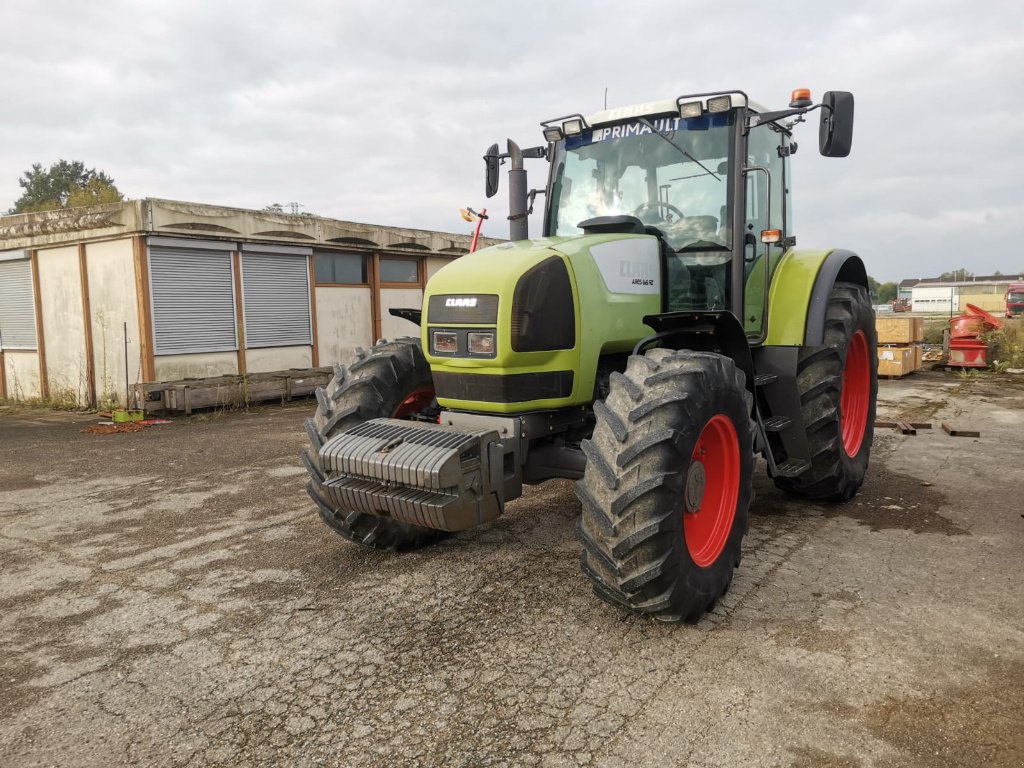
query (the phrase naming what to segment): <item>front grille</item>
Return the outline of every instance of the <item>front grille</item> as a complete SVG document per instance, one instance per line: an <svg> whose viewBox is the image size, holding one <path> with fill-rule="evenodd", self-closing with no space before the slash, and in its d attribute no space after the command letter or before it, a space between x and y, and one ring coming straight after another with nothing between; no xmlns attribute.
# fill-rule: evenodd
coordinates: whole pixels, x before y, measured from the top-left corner
<svg viewBox="0 0 1024 768"><path fill-rule="evenodd" d="M493 324L497 322L498 308L498 295L435 295L428 298L428 315L427 320L432 324ZM449 306L447 304L464 303L475 300L475 306Z"/></svg>
<svg viewBox="0 0 1024 768"><path fill-rule="evenodd" d="M521 277L514 291L511 324L511 346L515 352L526 352L570 349L575 346L575 327L574 304L571 283L565 264L560 257L550 257L532 268Z"/></svg>
<svg viewBox="0 0 1024 768"><path fill-rule="evenodd" d="M458 373L434 371L433 378L436 394L440 398L481 402L508 403L526 402L533 400L565 398L571 396L574 378L573 371L561 371L502 375Z"/></svg>

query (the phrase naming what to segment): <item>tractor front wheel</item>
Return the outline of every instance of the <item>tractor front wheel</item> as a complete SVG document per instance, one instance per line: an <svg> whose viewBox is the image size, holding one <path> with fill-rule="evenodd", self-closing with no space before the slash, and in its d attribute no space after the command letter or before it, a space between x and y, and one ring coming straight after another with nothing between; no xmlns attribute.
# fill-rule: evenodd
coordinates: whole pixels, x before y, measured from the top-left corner
<svg viewBox="0 0 1024 768"><path fill-rule="evenodd" d="M575 487L583 508L577 531L583 546L582 569L600 597L616 605L666 621L697 621L728 588L739 559L752 493L753 442L752 399L744 384L744 377L730 358L711 353L655 349L642 356L632 356L624 374L612 374L608 400L594 404L597 422L592 439L582 444L588 460L584 476Z"/></svg>
<svg viewBox="0 0 1024 768"><path fill-rule="evenodd" d="M866 289L856 284L837 282L833 288L826 311L824 346L800 349L797 367L797 384L801 401L801 408L811 454L811 467L799 477L774 477L777 487L800 497L817 500L844 501L853 497L863 482L868 464L875 418L877 387L877 347L874 317Z"/></svg>
<svg viewBox="0 0 1024 768"><path fill-rule="evenodd" d="M348 366L336 366L334 376L327 388L317 390L318 407L314 418L306 420L306 429L310 443L303 456L310 478L306 488L326 524L347 539L364 546L398 551L419 548L446 536L446 532L360 512L335 508L322 487L326 478L320 462L319 449L333 436L359 423L376 418L429 418L435 398L430 368L422 352L419 338L400 338L392 341L379 341L370 351L358 350L355 362Z"/></svg>

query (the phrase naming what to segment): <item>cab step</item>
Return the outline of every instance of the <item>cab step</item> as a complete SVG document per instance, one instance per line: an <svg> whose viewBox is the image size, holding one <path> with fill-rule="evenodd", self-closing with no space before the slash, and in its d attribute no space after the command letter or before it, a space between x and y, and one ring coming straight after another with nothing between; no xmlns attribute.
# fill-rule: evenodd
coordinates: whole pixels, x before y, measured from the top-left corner
<svg viewBox="0 0 1024 768"><path fill-rule="evenodd" d="M763 421L763 424L766 431L773 432L779 432L787 428L793 423L789 416L773 416Z"/></svg>
<svg viewBox="0 0 1024 768"><path fill-rule="evenodd" d="M774 473L775 476L786 477L797 477L801 475L811 467L811 461L807 459L789 459L775 466Z"/></svg>

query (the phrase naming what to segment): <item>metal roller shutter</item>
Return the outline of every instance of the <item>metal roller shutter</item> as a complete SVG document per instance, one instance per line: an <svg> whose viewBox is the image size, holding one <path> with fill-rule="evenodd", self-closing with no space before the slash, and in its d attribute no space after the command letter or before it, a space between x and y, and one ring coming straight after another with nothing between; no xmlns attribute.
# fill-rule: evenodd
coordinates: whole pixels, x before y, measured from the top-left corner
<svg viewBox="0 0 1024 768"><path fill-rule="evenodd" d="M37 345L33 288L30 262L27 258L10 261L0 261L0 349L35 349Z"/></svg>
<svg viewBox="0 0 1024 768"><path fill-rule="evenodd" d="M154 334L154 350L156 355L237 350L232 262L230 251L200 250L150 246L150 269Z"/></svg>
<svg viewBox="0 0 1024 768"><path fill-rule="evenodd" d="M307 256L244 252L241 260L246 347L296 346L312 344L310 310L309 270Z"/></svg>

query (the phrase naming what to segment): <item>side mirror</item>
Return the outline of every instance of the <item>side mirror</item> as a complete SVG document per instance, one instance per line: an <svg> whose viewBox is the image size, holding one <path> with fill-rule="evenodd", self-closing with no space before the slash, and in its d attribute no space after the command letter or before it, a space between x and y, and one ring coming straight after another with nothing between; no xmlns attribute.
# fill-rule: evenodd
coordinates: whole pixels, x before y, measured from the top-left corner
<svg viewBox="0 0 1024 768"><path fill-rule="evenodd" d="M821 155L828 157L847 157L851 151L854 114L854 98L852 93L840 91L828 91L823 96L819 129L819 150Z"/></svg>
<svg viewBox="0 0 1024 768"><path fill-rule="evenodd" d="M496 143L490 146L484 156L486 168L486 175L485 192L487 198L493 197L497 192L499 185L499 155L498 144Z"/></svg>

